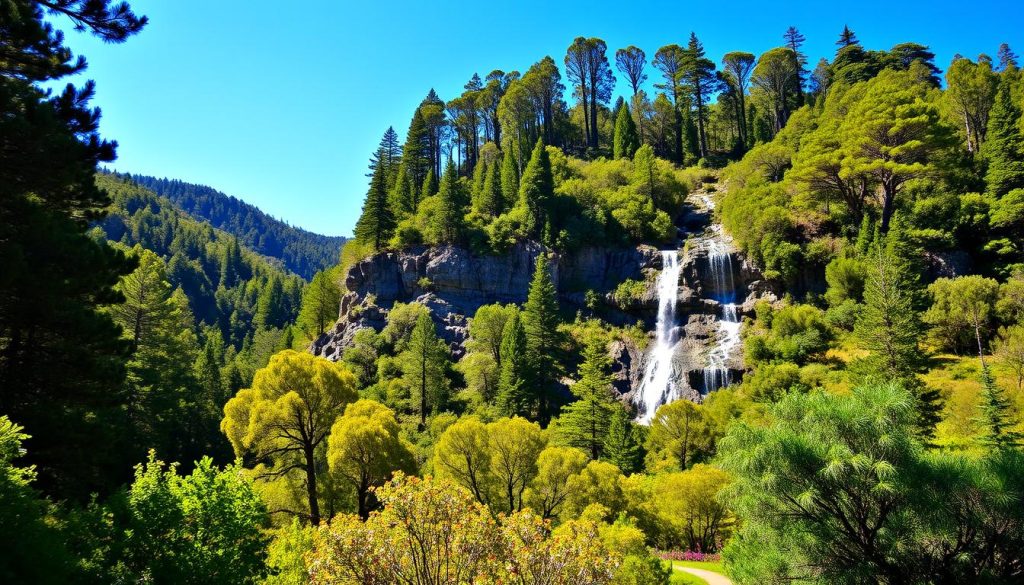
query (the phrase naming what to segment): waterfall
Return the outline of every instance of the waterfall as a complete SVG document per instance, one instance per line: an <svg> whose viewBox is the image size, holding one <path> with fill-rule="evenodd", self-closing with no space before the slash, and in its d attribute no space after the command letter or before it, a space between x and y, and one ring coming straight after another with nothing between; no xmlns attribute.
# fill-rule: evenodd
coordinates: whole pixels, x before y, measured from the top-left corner
<svg viewBox="0 0 1024 585"><path fill-rule="evenodd" d="M657 281L658 307L655 344L649 355L644 375L639 391L634 400L640 413L639 421L645 423L650 421L657 407L677 397L678 376L674 376L674 368L672 362L674 350L679 340L678 327L676 320L676 305L681 268L678 251L661 251L663 267Z"/></svg>
<svg viewBox="0 0 1024 585"><path fill-rule="evenodd" d="M732 258L728 242L720 225L713 226L714 235L707 240L708 262L714 288L714 299L719 302L720 312L715 345L709 353L707 365L703 370L703 392L706 393L728 385L732 382L728 361L740 341L740 321L738 317Z"/></svg>

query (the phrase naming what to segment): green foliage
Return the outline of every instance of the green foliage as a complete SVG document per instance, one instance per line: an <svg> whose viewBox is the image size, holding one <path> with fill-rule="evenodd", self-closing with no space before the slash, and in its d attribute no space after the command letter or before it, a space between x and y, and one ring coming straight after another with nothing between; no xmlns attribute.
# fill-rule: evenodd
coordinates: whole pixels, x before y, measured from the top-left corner
<svg viewBox="0 0 1024 585"><path fill-rule="evenodd" d="M862 300L867 272L864 262L858 258L836 257L826 266L825 279L828 286L824 297L831 307L836 307L849 300L857 302Z"/></svg>
<svg viewBox="0 0 1024 585"><path fill-rule="evenodd" d="M615 129L613 145L613 157L617 159L624 158L633 158L634 154L640 146L637 129L628 105L624 105L620 109L615 121Z"/></svg>
<svg viewBox="0 0 1024 585"><path fill-rule="evenodd" d="M1006 578L1022 536L1018 531L999 536L980 528L996 521L1017 522L1019 489L1003 482L1022 472L1020 455L971 457L943 452L926 452L916 437L917 417L914 395L893 385L858 388L849 397L820 393L790 395L772 409L773 422L769 426L734 425L722 443L721 464L735 479L727 494L737 514L744 519L738 534L725 549L725 561L733 578L742 583L769 582L807 570L820 582L858 582L862 580L928 582L949 574L964 582ZM948 555L928 544L958 535L971 534L960 542L965 555ZM995 539L1000 539L999 553L984 553ZM975 561L977 553L990 560L982 564Z"/></svg>
<svg viewBox="0 0 1024 585"><path fill-rule="evenodd" d="M308 515L313 525L319 524L320 516L317 475L324 466L321 444L325 444L334 420L345 405L356 400L355 378L344 366L304 353L287 350L273 356L267 367L256 372L251 388L242 389L225 404L221 429L230 441L237 455L251 455L269 467L262 475L264 479L278 478L292 470L298 470L304 475Z"/></svg>
<svg viewBox="0 0 1024 585"><path fill-rule="evenodd" d="M441 180L440 188L437 194L437 208L428 232L428 240L433 244L460 243L464 236L464 219L465 211L464 206L467 196L464 183L459 179L453 163L449 161Z"/></svg>
<svg viewBox="0 0 1024 585"><path fill-rule="evenodd" d="M524 211L524 227L526 234L542 240L549 221L549 205L554 193L554 181L552 175L550 158L542 140L538 140L533 150L532 155L524 171L520 182L517 206Z"/></svg>
<svg viewBox="0 0 1024 585"><path fill-rule="evenodd" d="M643 431L634 423L630 419L629 414L621 404L615 404L612 408L612 413L607 434L603 442L603 456L610 462L617 466L623 473L628 475L640 472L643 468L644 453L643 444Z"/></svg>
<svg viewBox="0 0 1024 585"><path fill-rule="evenodd" d="M802 365L811 359L821 356L829 347L834 335L826 320L824 312L811 305L799 304L786 306L771 313L770 325L766 329L763 323L746 338L746 356L749 362L756 364L761 362L784 361Z"/></svg>
<svg viewBox="0 0 1024 585"><path fill-rule="evenodd" d="M398 358L403 374L403 380L409 389L413 409L419 414L421 428L425 426L428 413L442 411L448 399L449 391L447 375L449 350L437 335L435 325L427 310L419 313L409 338L408 346Z"/></svg>
<svg viewBox="0 0 1024 585"><path fill-rule="evenodd" d="M337 320L341 298L341 288L339 282L340 272L336 269L317 272L310 283L303 291L302 302L297 321L297 325L309 339L315 339L324 333Z"/></svg>
<svg viewBox="0 0 1024 585"><path fill-rule="evenodd" d="M526 331L517 311L509 320L503 331L500 348L500 368L497 399L500 411L506 415L528 415L534 410L534 399L528 386L533 372L530 358L527 352L528 344Z"/></svg>
<svg viewBox="0 0 1024 585"><path fill-rule="evenodd" d="M280 260L286 269L306 279L311 279L316 272L327 269L336 263L346 238L316 234L288 224L269 215L250 204L209 187L172 179L157 178L143 175L122 175L115 173L109 177L127 184L136 184L143 189L150 191L162 201L168 201L198 223L207 223L215 229L235 237L242 246L262 256ZM101 173L100 181L109 176ZM145 247L155 249L143 241Z"/></svg>
<svg viewBox="0 0 1024 585"><path fill-rule="evenodd" d="M298 518L294 518L290 524L276 531L268 549L267 560L268 575L264 581L265 585L307 585L309 578L308 568L304 557L312 548L314 528L302 524Z"/></svg>
<svg viewBox="0 0 1024 585"><path fill-rule="evenodd" d="M1010 402L996 383L987 365L983 361L981 379L982 389L979 407L979 421L983 429L982 442L988 447L995 450L1010 449L1020 446L1024 435L1012 429L1018 424L1013 415Z"/></svg>
<svg viewBox="0 0 1024 585"><path fill-rule="evenodd" d="M579 369L579 380L570 387L577 400L563 408L559 420L558 431L565 444L578 448L588 453L593 460L602 457L605 442L608 436L613 414L617 406L612 395L610 369L611 363L607 349L607 341L603 335L592 335L585 346L582 363Z"/></svg>
<svg viewBox="0 0 1024 585"><path fill-rule="evenodd" d="M166 466L151 454L149 460L136 468L135 480L127 494L125 536L130 544L123 560L115 570L131 581L151 581L171 583L258 583L266 573L265 563L267 540L263 531L267 521L266 508L237 466L229 466L222 470L215 467L209 458L203 458L189 476L179 475L175 465Z"/></svg>
<svg viewBox="0 0 1024 585"><path fill-rule="evenodd" d="M981 353L986 346L993 329L992 324L1000 284L994 280L975 275L951 279L942 277L929 285L928 290L934 302L923 315L923 321L931 327L929 333L938 343L941 348L959 353L965 350L973 350Z"/></svg>
<svg viewBox="0 0 1024 585"><path fill-rule="evenodd" d="M24 455L22 444L29 436L23 433L23 428L12 422L5 416L0 416L0 544L5 552L0 557L0 580L10 583L64 583L70 578L72 566L71 560L61 541L61 536L46 519L47 506L30 486L36 475L33 467L20 467L15 464L15 459ZM47 560L46 564L41 563L42 558Z"/></svg>
<svg viewBox="0 0 1024 585"><path fill-rule="evenodd" d="M369 188L363 205L362 212L354 228L355 238L361 242L372 246L373 250L380 250L385 243L389 240L397 225L394 211L390 205L387 184L386 169L382 166L378 166L373 172Z"/></svg>
<svg viewBox="0 0 1024 585"><path fill-rule="evenodd" d="M542 254L537 257L534 275L531 281L526 302L522 312L522 321L526 337L526 353L529 365L529 377L526 381L528 391L532 392L537 415L541 421L546 421L551 415L550 395L558 370L550 357L561 345L561 336L557 328L560 322L557 290L552 279L547 258Z"/></svg>
<svg viewBox="0 0 1024 585"><path fill-rule="evenodd" d="M982 151L986 156L988 164L985 177L988 193L998 198L1003 196L1015 189L1024 188L1024 138L1021 133L1020 122L1022 114L1020 106L1014 102L1011 85L1013 83L1009 77L1004 76L1000 83L991 109L989 113L986 140Z"/></svg>
<svg viewBox="0 0 1024 585"><path fill-rule="evenodd" d="M393 411L373 400L360 400L346 406L344 414L334 422L328 439L327 459L331 473L338 476L355 490L357 497L357 513L365 519L373 508L372 489L390 480L393 473L400 470L409 473L416 471L411 447L399 436L400 428Z"/></svg>

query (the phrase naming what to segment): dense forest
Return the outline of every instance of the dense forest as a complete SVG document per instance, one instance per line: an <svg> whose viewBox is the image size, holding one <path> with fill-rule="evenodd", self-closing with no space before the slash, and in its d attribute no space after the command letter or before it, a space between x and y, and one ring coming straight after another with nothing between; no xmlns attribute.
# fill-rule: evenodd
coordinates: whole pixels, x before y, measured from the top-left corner
<svg viewBox="0 0 1024 585"><path fill-rule="evenodd" d="M714 62L696 36L648 55L635 45L610 52L602 39L578 37L569 44L561 64L546 56L527 70L473 75L461 94L445 102L433 89L413 112L404 141L390 127L370 159L368 190L354 235L338 256L334 241L300 232L203 186L100 172L117 146L101 138L91 83L50 93L40 87L85 69L50 22L66 22L116 44L144 30L148 20L112 2L13 0L0 17L4 48L0 64L0 379L0 581L18 583L473 583L642 584L689 583L691 562L744 583L1016 583L1024 577L1024 80L1009 46L973 59L958 56L942 71L926 45L903 43L886 50L869 50L844 26L833 57L810 68L800 32L791 26L763 55L730 51ZM668 401L640 423L636 405L615 391L613 346L649 347L649 323L606 319L611 310L645 303L657 275L580 295L583 302L567 307L554 272L559 259L586 249L691 249L694 197L702 200L758 277L760 294L740 316L744 372L692 399ZM427 302L354 303L345 276L357 263L415 248L467 249L477 257L502 255L526 242L538 248L524 303L487 302L468 316L465 340L445 341L453 317ZM309 351L335 324L343 316L380 315L381 326L359 328L332 362ZM630 96L614 96L616 74L629 83Z"/></svg>
<svg viewBox="0 0 1024 585"><path fill-rule="evenodd" d="M212 226L237 237L242 245L262 255L280 260L287 269L308 280L318 271L332 267L336 262L345 238L319 235L288 224L269 215L252 205L207 186L192 184L179 180L127 174L123 178L130 180L166 199L196 219L209 222Z"/></svg>

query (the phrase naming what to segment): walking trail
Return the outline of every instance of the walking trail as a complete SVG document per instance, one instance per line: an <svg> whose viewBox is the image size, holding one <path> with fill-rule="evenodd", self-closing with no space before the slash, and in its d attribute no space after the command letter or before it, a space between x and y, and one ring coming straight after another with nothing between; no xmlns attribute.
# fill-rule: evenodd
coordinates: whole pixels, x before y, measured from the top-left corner
<svg viewBox="0 0 1024 585"><path fill-rule="evenodd" d="M685 572L705 580L710 585L732 585L732 581L723 575L709 570L688 567L674 566L674 569L680 571Z"/></svg>

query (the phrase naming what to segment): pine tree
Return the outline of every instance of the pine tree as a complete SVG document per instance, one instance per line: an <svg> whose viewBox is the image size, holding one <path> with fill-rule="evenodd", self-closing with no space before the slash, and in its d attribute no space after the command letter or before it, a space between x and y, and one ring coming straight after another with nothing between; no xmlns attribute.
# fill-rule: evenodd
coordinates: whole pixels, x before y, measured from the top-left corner
<svg viewBox="0 0 1024 585"><path fill-rule="evenodd" d="M614 404L607 435L604 442L603 449L604 458L618 467L625 474L629 475L641 471L643 467L644 451L637 426L629 419L629 415L624 406L620 404Z"/></svg>
<svg viewBox="0 0 1024 585"><path fill-rule="evenodd" d="M480 209L480 198L482 197L485 179L487 174L487 166L486 161L480 161L474 165L470 193L474 209Z"/></svg>
<svg viewBox="0 0 1024 585"><path fill-rule="evenodd" d="M509 141L502 158L502 164L500 177L501 189L503 200L503 208L508 209L515 205L518 200L519 186L519 172L516 160L516 155L513 151L512 143Z"/></svg>
<svg viewBox="0 0 1024 585"><path fill-rule="evenodd" d="M545 424L551 415L549 395L558 374L553 353L557 351L561 343L561 338L557 328L559 324L557 290L552 279L546 257L542 254L537 257L535 272L529 288L527 300L524 306L522 318L527 340L527 353L530 364L531 374L529 379L530 389L534 394L539 419Z"/></svg>
<svg viewBox="0 0 1024 585"><path fill-rule="evenodd" d="M393 184L389 190L388 205L395 215L396 221L415 213L417 201L415 197L415 190L412 185L406 170L406 166L404 163L399 165Z"/></svg>
<svg viewBox="0 0 1024 585"><path fill-rule="evenodd" d="M987 135L982 151L987 156L988 162L986 181L989 193L996 197L1001 197L1013 189L1024 188L1024 141L1019 124L1021 117L1021 109L1014 103L1009 79L1003 76L989 115Z"/></svg>
<svg viewBox="0 0 1024 585"><path fill-rule="evenodd" d="M579 370L579 379L570 389L577 399L563 409L559 421L559 429L568 444L586 451L595 460L601 457L605 440L608 434L614 403L611 392L610 362L603 335L594 335L588 342L584 350L583 361Z"/></svg>
<svg viewBox="0 0 1024 585"><path fill-rule="evenodd" d="M981 376L982 390L980 398L978 423L983 427L982 443L992 449L1001 450L1019 446L1024 436L1019 432L1012 430L1018 425L1012 414L1011 402L996 383L987 364L982 361L982 371Z"/></svg>
<svg viewBox="0 0 1024 585"><path fill-rule="evenodd" d="M530 160L522 176L519 188L519 200L518 204L526 209L526 229L528 234L534 237L540 237L548 220L548 204L553 195L554 187L550 158L542 140L538 140L535 146Z"/></svg>
<svg viewBox="0 0 1024 585"><path fill-rule="evenodd" d="M706 128L707 118L706 105L714 93L720 89L721 83L715 72L715 63L706 58L704 49L694 32L691 33L688 45L683 52L683 58L681 74L684 89L689 95L696 113L695 140L690 143L696 147L695 155L702 159L708 155L708 148Z"/></svg>
<svg viewBox="0 0 1024 585"><path fill-rule="evenodd" d="M614 159L631 158L639 147L639 140L636 127L628 105L623 104L617 115L614 129L613 152Z"/></svg>
<svg viewBox="0 0 1024 585"><path fill-rule="evenodd" d="M806 68L807 60L806 55L800 50L807 38L795 27L790 25L783 35L785 41L785 45L789 48L797 55L798 69L798 79L796 84L797 98L798 105L803 105L804 101L803 88L806 78L807 71Z"/></svg>
<svg viewBox="0 0 1024 585"><path fill-rule="evenodd" d="M420 190L420 200L437 194L439 185L435 174L432 168L427 171Z"/></svg>
<svg viewBox="0 0 1024 585"><path fill-rule="evenodd" d="M855 34L848 26L844 25L844 28L835 44L840 47L840 49L854 45L858 45L860 41L856 38Z"/></svg>
<svg viewBox="0 0 1024 585"><path fill-rule="evenodd" d="M413 189L412 203L416 204L423 196L420 191L428 171L432 169L432 165L430 157L431 147L430 135L420 107L416 109L410 124L406 141L402 151L402 160L406 169L407 177Z"/></svg>
<svg viewBox="0 0 1024 585"><path fill-rule="evenodd" d="M318 272L302 293L302 302L297 323L308 339L314 339L324 334L327 328L337 320L338 316L341 297L341 291L337 279L336 270Z"/></svg>
<svg viewBox="0 0 1024 585"><path fill-rule="evenodd" d="M529 417L533 415L532 402L529 388L530 366L528 358L526 333L517 310L509 319L503 331L500 347L500 370L498 388L498 401L499 409L503 416L518 416Z"/></svg>
<svg viewBox="0 0 1024 585"><path fill-rule="evenodd" d="M362 213L355 226L354 232L357 240L371 246L375 252L380 250L392 236L397 224L393 210L389 202L387 187L386 171L382 165L376 168L372 176L370 186L362 209Z"/></svg>
<svg viewBox="0 0 1024 585"><path fill-rule="evenodd" d="M482 189L480 205L480 212L492 217L496 217L504 212L505 208L505 201L503 196L498 164L495 163L488 166L485 180Z"/></svg>
<svg viewBox="0 0 1024 585"><path fill-rule="evenodd" d="M438 204L431 228L434 243L459 243L462 239L464 231L464 210L461 202L465 199L463 183L459 178L453 162L449 161L443 175L438 195Z"/></svg>
<svg viewBox="0 0 1024 585"><path fill-rule="evenodd" d="M419 415L421 428L425 427L427 414L431 412L439 412L445 405L448 395L447 369L449 352L442 340L438 338L434 324L428 312L421 312L411 333L408 347L399 357L406 385L409 386L413 408Z"/></svg>
<svg viewBox="0 0 1024 585"><path fill-rule="evenodd" d="M262 288L257 301L257 307L253 323L257 331L283 327L289 320L289 316L284 304L284 291L281 279L275 276Z"/></svg>
<svg viewBox="0 0 1024 585"><path fill-rule="evenodd" d="M221 267L219 285L225 288L234 288L242 278L243 264L241 248L237 238L230 238L228 245L224 249L224 253L221 259Z"/></svg>
<svg viewBox="0 0 1024 585"><path fill-rule="evenodd" d="M645 144L638 149L633 158L633 175L630 183L636 188L637 192L649 198L655 207L659 207L658 186L658 175L657 162L653 150L650 145Z"/></svg>
<svg viewBox="0 0 1024 585"><path fill-rule="evenodd" d="M864 292L864 307L856 324L854 334L859 346L870 353L864 364L869 378L885 381L898 381L917 396L919 415L919 431L923 437L930 438L939 419L940 406L938 393L921 382L916 375L925 359L918 342L924 332L920 314L915 305L919 287L902 238L902 228L897 220L887 236L876 238L869 260L869 270Z"/></svg>

